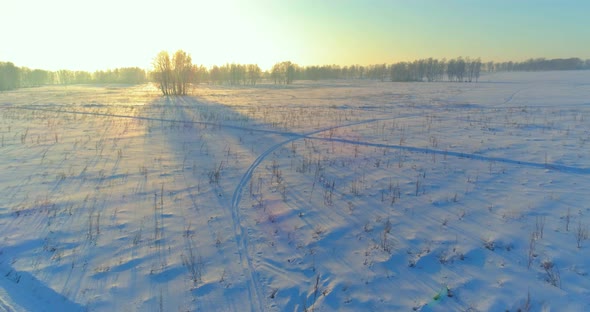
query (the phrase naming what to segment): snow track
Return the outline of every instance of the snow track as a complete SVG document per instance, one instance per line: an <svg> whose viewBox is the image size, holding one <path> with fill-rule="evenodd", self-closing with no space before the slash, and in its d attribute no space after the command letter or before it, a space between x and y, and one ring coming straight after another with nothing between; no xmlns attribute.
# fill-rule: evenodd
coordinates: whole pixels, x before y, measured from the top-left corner
<svg viewBox="0 0 590 312"><path fill-rule="evenodd" d="M418 153L433 154L463 158L487 162L496 162L524 166L541 169L547 169L554 170L566 173L579 174L585 175L590 174L590 168L577 167L553 163L544 163L525 161L509 158L487 156L471 153L452 151L439 150L430 148L415 147L409 146L384 144L349 140L336 138L322 138L310 136L306 138L311 139L355 145L402 150Z"/></svg>
<svg viewBox="0 0 590 312"><path fill-rule="evenodd" d="M590 269L583 257L590 241L575 242L574 231L589 226L586 184L590 169L586 151L590 142L589 89L532 76L478 84L357 83L351 84L315 82L292 88L229 88L203 85L190 97L161 97L155 90L143 88L47 87L4 93L0 96L1 171L0 230L0 312L56 310L266 311L463 310L517 310L530 289L531 310L560 307L566 310L586 311L589 282L585 277ZM544 260L559 266L563 283L555 288L545 279ZM524 263L533 233L536 237L535 258ZM446 290L448 285L455 296L432 299ZM587 86L587 72L575 81Z"/></svg>
<svg viewBox="0 0 590 312"><path fill-rule="evenodd" d="M392 118L382 118L380 119L373 119L341 125L332 126L313 131L305 134L292 137L284 141L278 143L269 148L259 155L242 176L240 181L233 192L232 201L232 215L235 234L238 242L240 259L243 268L248 271L246 273L249 277L249 292L251 299L251 311L265 311L261 298L261 288L255 273L255 269L252 263L252 259L248 254L248 236L246 231L240 220L239 205L244 187L246 186L251 178L254 171L266 158L279 148L294 141L334 129L348 127L391 119Z"/></svg>
<svg viewBox="0 0 590 312"><path fill-rule="evenodd" d="M239 206L243 190L250 180L257 167L270 155L278 149L294 141L306 138L316 140L390 149L402 150L415 153L434 154L469 159L486 162L495 162L541 169L555 170L560 172L585 175L590 174L590 168L583 168L553 163L542 163L526 161L522 161L517 159L487 156L471 153L455 151L437 150L438 149L398 145L376 143L336 138L324 138L314 136L320 133L339 128L351 127L363 124L396 119L411 116L405 116L401 117L396 117L373 119L341 125L328 127L303 134L298 134L284 133L293 137L278 143L269 148L259 155L242 176L240 181L234 191L232 198L232 215L234 223L234 228L239 247L240 258L242 265L250 279L249 284L249 292L251 299L251 311L265 311L261 298L262 289L258 281L256 274L256 270L252 264L252 260L248 253L248 234L240 220Z"/></svg>

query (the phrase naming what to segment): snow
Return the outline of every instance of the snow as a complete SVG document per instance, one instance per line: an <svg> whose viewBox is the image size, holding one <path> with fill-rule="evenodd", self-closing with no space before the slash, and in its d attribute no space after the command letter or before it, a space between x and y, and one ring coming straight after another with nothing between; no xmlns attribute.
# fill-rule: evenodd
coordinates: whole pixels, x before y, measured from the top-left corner
<svg viewBox="0 0 590 312"><path fill-rule="evenodd" d="M16 90L0 94L0 311L295 311L345 311L378 310L458 311L541 310L580 311L590 309L590 264L587 259L590 212L588 189L590 126L590 72L496 73L482 76L479 83L398 83L367 81L298 82L289 86L226 87L201 86L185 97L161 97L153 86L56 86Z"/></svg>

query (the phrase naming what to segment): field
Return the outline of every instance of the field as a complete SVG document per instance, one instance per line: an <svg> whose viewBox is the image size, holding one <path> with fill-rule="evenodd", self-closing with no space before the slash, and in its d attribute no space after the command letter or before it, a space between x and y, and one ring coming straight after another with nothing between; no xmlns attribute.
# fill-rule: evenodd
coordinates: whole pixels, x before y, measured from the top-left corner
<svg viewBox="0 0 590 312"><path fill-rule="evenodd" d="M590 197L590 71L568 72L498 73L482 76L479 83L400 83L365 81L298 82L288 86L263 85L254 87L199 86L187 97L162 97L152 85L51 86L0 93L0 311L493 311L590 311L589 253Z"/></svg>

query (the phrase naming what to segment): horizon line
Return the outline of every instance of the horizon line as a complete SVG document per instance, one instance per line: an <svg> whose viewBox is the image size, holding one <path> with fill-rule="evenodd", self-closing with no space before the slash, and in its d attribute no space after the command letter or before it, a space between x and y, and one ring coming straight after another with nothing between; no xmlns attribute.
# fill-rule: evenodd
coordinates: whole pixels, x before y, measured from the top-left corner
<svg viewBox="0 0 590 312"><path fill-rule="evenodd" d="M449 60L461 58L466 59L479 59L483 64L491 62L496 63L502 63L517 62L515 63L525 62L529 60L556 60L579 59L583 61L590 61L590 58L584 58L575 56L551 58L543 57L531 57L523 58L520 60L484 60L479 57L461 56L450 58L445 57L439 58L435 57L417 58L410 60L404 60L393 62L379 62L367 64L355 63L344 65L335 63L329 64L318 64L304 65L288 60L278 61L273 64L277 64L283 62L290 62L302 68L320 66L338 66L342 67L361 66L366 67L386 64L387 65L403 63L410 63L415 61L432 59L435 60ZM102 71L106 71L124 68L138 68L148 72L153 71L153 66L148 67L136 66L121 66L90 70L84 69L69 69L65 68L53 69L36 68L23 65L16 64L8 60L0 60L0 63L11 63L15 66L21 68L26 68L32 70L42 70L52 72L64 70L76 72L85 72L92 73ZM217 66L218 67L234 64L241 65L246 65L251 64L260 66L256 63L226 62L222 64L215 64L207 66L203 64L193 63L193 65L202 66L209 70ZM267 72L273 69L271 65L271 68L261 68L262 72Z"/></svg>

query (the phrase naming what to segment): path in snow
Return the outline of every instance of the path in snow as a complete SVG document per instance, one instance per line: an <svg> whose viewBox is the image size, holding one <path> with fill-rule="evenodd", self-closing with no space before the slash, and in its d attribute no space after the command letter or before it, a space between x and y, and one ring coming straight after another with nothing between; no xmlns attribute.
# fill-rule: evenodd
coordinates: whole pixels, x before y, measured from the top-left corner
<svg viewBox="0 0 590 312"><path fill-rule="evenodd" d="M294 141L306 138L310 139L356 145L402 150L416 153L435 154L455 157L487 162L496 162L541 169L546 169L575 174L590 174L590 168L583 168L553 163L542 163L526 161L510 158L486 156L478 154L455 151L439 150L430 148L376 143L336 138L330 138L318 137L314 135L334 129L349 127L380 121L384 121L401 118L406 118L410 116L400 116L396 117L373 119L347 124L328 127L302 134L284 133L293 137L276 144L266 150L257 157L255 161L251 164L243 175L239 183L235 188L232 199L232 215L236 237L238 241L240 258L243 264L244 269L247 269L250 280L251 309L254 311L264 311L260 298L261 289L255 273L256 271L252 264L252 260L248 254L248 236L240 220L239 206L243 190L252 177L254 171L268 156L281 147ZM259 308L254 307L252 302L257 302ZM521 89L512 94L510 98L519 92L524 89Z"/></svg>
<svg viewBox="0 0 590 312"><path fill-rule="evenodd" d="M259 155L253 163L248 168L233 192L232 201L232 214L234 230L238 241L240 260L244 269L247 269L249 277L249 290L252 306L253 302L258 302L258 308L251 306L251 310L254 311L264 311L260 296L260 288L257 277L255 277L255 269L252 264L252 260L248 254L248 238L244 228L240 221L239 206L243 189L252 177L253 172L260 164L264 160L276 150L281 147L293 141L334 129L353 126L391 119L392 118L383 118L381 119L373 119L342 125L338 125L324 128L300 135L278 143L269 148Z"/></svg>
<svg viewBox="0 0 590 312"><path fill-rule="evenodd" d="M549 169L567 173L584 174L590 174L590 168L584 168L559 164L553 163L542 163L526 161L522 161L510 158L485 156L478 154L444 150L440 150L429 148L418 147L386 144L366 142L335 138L326 138L309 136L308 139L312 139L332 142L336 142L354 145L358 145L383 148L403 150L411 152L449 156L491 162L497 162L543 169Z"/></svg>

